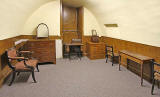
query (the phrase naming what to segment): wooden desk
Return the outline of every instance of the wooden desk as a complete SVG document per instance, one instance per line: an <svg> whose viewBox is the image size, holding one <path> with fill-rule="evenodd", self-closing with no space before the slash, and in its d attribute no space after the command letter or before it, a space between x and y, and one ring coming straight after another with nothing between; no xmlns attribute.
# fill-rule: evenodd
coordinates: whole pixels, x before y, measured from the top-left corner
<svg viewBox="0 0 160 97"><path fill-rule="evenodd" d="M69 53L70 49L69 51L70 46L83 46L85 44L79 43L70 43L68 44L64 44L66 47L66 49Z"/></svg>
<svg viewBox="0 0 160 97"><path fill-rule="evenodd" d="M144 67L144 63L149 62L154 59L147 56L146 56L128 51L127 50L121 50L121 51L119 51L119 70L120 70L120 65L121 65L121 58L122 56L125 56L127 59L129 59L135 62L140 64L141 65L141 85L143 85L143 67ZM128 65L128 62L127 62L127 65ZM127 61L128 61L128 60Z"/></svg>
<svg viewBox="0 0 160 97"><path fill-rule="evenodd" d="M71 51L70 53L70 48L74 46L79 46L81 50L82 52L82 50L81 46L85 45L81 43L70 43L68 44L63 44L65 47L65 51L68 53L69 57L70 60Z"/></svg>
<svg viewBox="0 0 160 97"><path fill-rule="evenodd" d="M65 44L63 45L70 46L83 46L83 44L81 43L71 43L69 44Z"/></svg>

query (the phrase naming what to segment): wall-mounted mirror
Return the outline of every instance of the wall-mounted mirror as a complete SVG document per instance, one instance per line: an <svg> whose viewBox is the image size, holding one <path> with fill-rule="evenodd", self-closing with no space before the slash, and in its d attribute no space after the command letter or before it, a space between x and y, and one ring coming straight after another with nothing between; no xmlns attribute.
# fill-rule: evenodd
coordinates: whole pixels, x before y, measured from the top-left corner
<svg viewBox="0 0 160 97"><path fill-rule="evenodd" d="M49 29L47 25L48 24L42 23L40 23L37 27L37 39L40 38L47 38L45 37L49 38Z"/></svg>

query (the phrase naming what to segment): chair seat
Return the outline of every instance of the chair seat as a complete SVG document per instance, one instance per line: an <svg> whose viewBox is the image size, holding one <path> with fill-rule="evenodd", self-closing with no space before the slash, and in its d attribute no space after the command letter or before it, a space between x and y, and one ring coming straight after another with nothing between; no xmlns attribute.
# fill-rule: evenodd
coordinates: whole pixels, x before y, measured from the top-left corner
<svg viewBox="0 0 160 97"><path fill-rule="evenodd" d="M108 52L109 57L110 56L113 56L111 52ZM116 56L120 56L119 55L118 53L114 53L115 58Z"/></svg>
<svg viewBox="0 0 160 97"><path fill-rule="evenodd" d="M114 56L119 56L119 54L118 53L114 53Z"/></svg>
<svg viewBox="0 0 160 97"><path fill-rule="evenodd" d="M30 68L28 68L24 65L24 61L19 61L21 62L17 62L15 65L16 70L30 70ZM31 60L26 61L26 63L29 67L30 66L36 67L36 66L38 62L38 60L33 59L29 59Z"/></svg>
<svg viewBox="0 0 160 97"><path fill-rule="evenodd" d="M156 72L155 74L154 72L154 77L156 80L160 80L160 74Z"/></svg>

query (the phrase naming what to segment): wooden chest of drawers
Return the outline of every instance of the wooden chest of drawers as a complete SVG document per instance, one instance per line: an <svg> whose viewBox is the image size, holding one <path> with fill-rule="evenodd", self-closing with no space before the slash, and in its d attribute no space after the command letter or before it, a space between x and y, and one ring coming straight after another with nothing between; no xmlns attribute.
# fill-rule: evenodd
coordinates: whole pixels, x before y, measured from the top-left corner
<svg viewBox="0 0 160 97"><path fill-rule="evenodd" d="M27 43L27 50L35 52L31 55L35 58L38 59L39 63L50 62L54 62L52 63L56 64L56 57L55 48L56 50L55 45L55 40L29 40Z"/></svg>
<svg viewBox="0 0 160 97"><path fill-rule="evenodd" d="M91 60L98 59L104 59L105 57L105 44L101 42L99 43L88 42L87 45L87 57L91 59Z"/></svg>

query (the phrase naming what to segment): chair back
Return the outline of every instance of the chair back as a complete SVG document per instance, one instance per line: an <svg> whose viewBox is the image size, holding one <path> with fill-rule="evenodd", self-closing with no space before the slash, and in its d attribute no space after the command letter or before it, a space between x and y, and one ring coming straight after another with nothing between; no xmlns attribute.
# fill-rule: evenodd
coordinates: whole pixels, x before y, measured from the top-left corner
<svg viewBox="0 0 160 97"><path fill-rule="evenodd" d="M160 77L157 76L160 76L160 64L153 61L152 62L152 72L153 70L152 77L154 80L155 76L157 80L160 80Z"/></svg>
<svg viewBox="0 0 160 97"><path fill-rule="evenodd" d="M7 50L7 53L8 57L17 57L17 52L15 48L11 48Z"/></svg>
<svg viewBox="0 0 160 97"><path fill-rule="evenodd" d="M12 69L15 69L14 66L12 66L11 62L13 61L9 58L17 57L17 52L15 47L11 48L8 48L10 49L6 50L5 54L7 59L8 66Z"/></svg>
<svg viewBox="0 0 160 97"><path fill-rule="evenodd" d="M113 50L113 46L110 46L106 45L106 55L110 55L114 56Z"/></svg>
<svg viewBox="0 0 160 97"><path fill-rule="evenodd" d="M72 39L71 43L81 43L83 41L80 39Z"/></svg>

